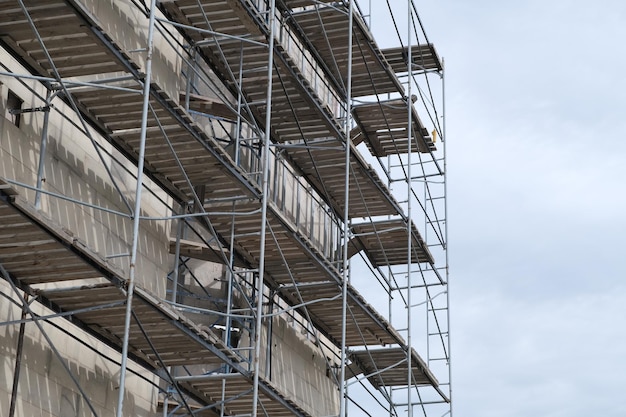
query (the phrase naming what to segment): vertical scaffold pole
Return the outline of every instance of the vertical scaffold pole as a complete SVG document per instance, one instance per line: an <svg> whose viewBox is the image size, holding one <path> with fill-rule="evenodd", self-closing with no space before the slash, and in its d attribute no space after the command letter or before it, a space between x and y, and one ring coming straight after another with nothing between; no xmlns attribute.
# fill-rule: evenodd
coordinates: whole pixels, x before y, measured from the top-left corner
<svg viewBox="0 0 626 417"><path fill-rule="evenodd" d="M42 129L40 147L38 167L36 187L35 204L36 209L41 209L41 191L40 191L44 181L44 172L45 158L48 141L48 134L49 116L51 108L51 100L53 95L48 87L44 109L44 117Z"/></svg>
<svg viewBox="0 0 626 417"><path fill-rule="evenodd" d="M267 72L268 76L266 96L267 103L266 108L265 128L262 161L263 165L262 176L262 199L259 264L259 272L256 287L257 302L256 311L255 341L253 359L253 367L254 371L253 380L253 392L252 417L257 417L258 408L261 341L263 306L264 270L265 266L265 241L269 187L269 175L271 123L273 76L274 48L275 36L275 0L270 0L269 5L269 13L268 20L269 24L268 55L268 65Z"/></svg>
<svg viewBox="0 0 626 417"><path fill-rule="evenodd" d="M347 386L345 382L346 351L347 345L346 337L347 331L347 299L348 277L348 247L349 225L350 161L351 146L350 129L351 126L352 62L353 26L354 1L350 1L349 5L348 42L348 65L346 89L346 104L345 127L346 152L345 157L345 176L343 233L342 286L342 320L341 343L340 390L340 410L339 417L345 417L347 414Z"/></svg>
<svg viewBox="0 0 626 417"><path fill-rule="evenodd" d="M133 228L131 254L127 292L123 342L122 347L122 354L120 372L120 379L118 397L118 403L116 413L116 417L123 417L123 403L124 399L130 329L130 325L132 309L132 301L134 292L138 246L138 239L140 220L141 200L147 123L149 107L150 89L152 70L153 39L154 33L156 0L151 0L149 14L148 35L146 51L145 71L145 76L143 88L143 102L138 162L137 175L137 180L135 194L135 203L133 215Z"/></svg>
<svg viewBox="0 0 626 417"><path fill-rule="evenodd" d="M408 147L407 162L407 233L408 237L407 244L407 299L407 345L408 349L407 356L407 402L408 406L407 417L413 417L412 390L412 322L411 318L412 298L412 272L411 268L412 250L412 162L412 143L413 139L412 124L412 79L411 75L413 70L412 65L412 19L413 17L411 5L413 0L407 0L407 55L408 65L407 106L408 119L407 132Z"/></svg>
<svg viewBox="0 0 626 417"><path fill-rule="evenodd" d="M15 356L16 358L14 369L12 389L10 404L8 413L8 417L14 417L17 404L17 399L20 376L23 353L26 320L25 322L28 311L26 307L29 297L29 296L26 292L24 295L25 304L22 305L21 321L18 333L18 339Z"/></svg>
<svg viewBox="0 0 626 417"><path fill-rule="evenodd" d="M449 256L448 227L448 214L447 191L447 182L448 178L447 169L447 153L446 116L446 100L445 67L445 62L442 58L442 70L441 74L442 86L442 111L443 115L442 128L442 144L444 173L443 175L444 197L445 195L444 204L445 234L444 233L445 245L445 266L446 288L446 303L447 333L448 377L448 389L449 409L449 417L453 417L452 388L451 349L450 311Z"/></svg>

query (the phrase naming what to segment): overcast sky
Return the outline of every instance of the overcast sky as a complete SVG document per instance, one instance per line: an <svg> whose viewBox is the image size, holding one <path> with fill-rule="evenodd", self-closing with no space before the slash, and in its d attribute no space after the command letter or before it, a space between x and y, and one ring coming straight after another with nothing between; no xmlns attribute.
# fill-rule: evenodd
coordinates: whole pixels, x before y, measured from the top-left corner
<svg viewBox="0 0 626 417"><path fill-rule="evenodd" d="M416 2L431 40L446 61L448 163L454 410L456 416L507 417L546 416L553 417L626 416L626 219L626 70L626 2L622 0L577 1L553 0L504 1L500 0L425 0Z"/></svg>

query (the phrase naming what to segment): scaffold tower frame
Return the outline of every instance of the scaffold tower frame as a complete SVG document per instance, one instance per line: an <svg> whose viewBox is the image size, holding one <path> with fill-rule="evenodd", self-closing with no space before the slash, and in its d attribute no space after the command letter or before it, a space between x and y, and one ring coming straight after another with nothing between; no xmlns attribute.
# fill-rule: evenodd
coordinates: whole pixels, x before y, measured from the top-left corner
<svg viewBox="0 0 626 417"><path fill-rule="evenodd" d="M0 327L6 384L0 387L10 417L36 405L27 385L33 376L49 378L70 403L47 401L47 415L77 415L250 416L452 416L444 67L423 26L414 1L383 2L307 0L0 0L0 81L3 118L0 125ZM378 43L371 25L382 8L396 32ZM50 356L45 375L39 375L29 350L36 347ZM102 381L106 395L95 393L91 379Z"/></svg>

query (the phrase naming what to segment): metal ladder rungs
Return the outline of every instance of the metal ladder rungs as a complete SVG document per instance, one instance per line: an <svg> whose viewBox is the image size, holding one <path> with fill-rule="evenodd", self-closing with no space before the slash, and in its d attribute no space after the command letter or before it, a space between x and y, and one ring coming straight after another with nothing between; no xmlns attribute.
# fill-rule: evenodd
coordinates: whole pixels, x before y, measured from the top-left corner
<svg viewBox="0 0 626 417"><path fill-rule="evenodd" d="M444 222L447 220L445 218L441 218L443 219L431 220L427 221L428 224L432 224Z"/></svg>
<svg viewBox="0 0 626 417"><path fill-rule="evenodd" d="M260 236L260 232L249 232L251 233L247 233L235 234L235 238L239 238L253 236Z"/></svg>
<svg viewBox="0 0 626 417"><path fill-rule="evenodd" d="M253 273L257 273L260 271L257 269L248 269L244 270L239 270L233 271L233 274L241 275L242 274Z"/></svg>
<svg viewBox="0 0 626 417"><path fill-rule="evenodd" d="M267 100L256 100L258 101L245 102L245 105L250 106L255 106L263 104L267 104Z"/></svg>

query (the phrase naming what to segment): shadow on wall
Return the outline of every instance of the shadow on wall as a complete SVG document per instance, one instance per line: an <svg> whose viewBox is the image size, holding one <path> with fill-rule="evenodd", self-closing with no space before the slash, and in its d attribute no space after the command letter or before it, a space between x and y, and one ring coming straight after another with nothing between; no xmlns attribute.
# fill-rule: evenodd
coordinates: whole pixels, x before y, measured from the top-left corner
<svg viewBox="0 0 626 417"><path fill-rule="evenodd" d="M79 147L72 146L75 142L59 139L51 135L48 141L48 149L45 168L47 189L85 203L122 213L129 213L122 198L93 154ZM90 249L104 257L113 256L108 261L126 272L129 266L129 256L117 256L130 253L132 241L132 220L127 217L57 198L44 196L42 208L52 218L87 245ZM138 283L158 296L165 296L165 278L168 272L169 254L169 221L149 221L141 222L138 265L142 272ZM129 205L134 206L135 179L117 164L112 163L111 172ZM162 213L165 206L149 194L145 193L141 215L147 216ZM160 280L154 280L153 277L164 277Z"/></svg>
<svg viewBox="0 0 626 417"><path fill-rule="evenodd" d="M57 417L80 417L93 415L87 402L59 359L49 346L46 340L33 323L26 323L17 399L16 416L50 415ZM103 416L114 415L117 404L119 376L119 366L107 360L95 351L84 346L60 331L45 324L47 334L51 338L62 358L85 393L97 414ZM0 396L4 398L0 403L0 417L8 412L14 372L19 328L19 324L5 327L4 331L0 332L0 354L2 371L0 378ZM125 415L140 416L155 416L156 402L150 396L151 387L144 380L139 380L145 387L138 389L139 393L147 393L146 398L142 398L128 391L134 391L136 378L129 378L129 389L126 393L124 407ZM0 319L4 321L19 319L19 308L5 301L0 303ZM62 327L68 323L59 322Z"/></svg>

